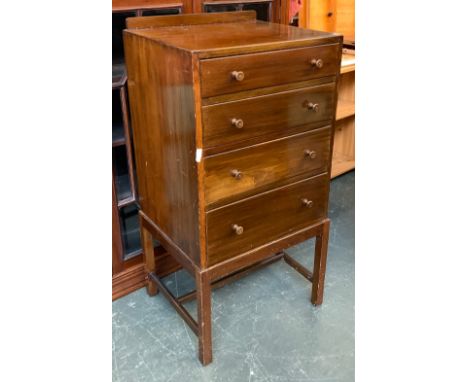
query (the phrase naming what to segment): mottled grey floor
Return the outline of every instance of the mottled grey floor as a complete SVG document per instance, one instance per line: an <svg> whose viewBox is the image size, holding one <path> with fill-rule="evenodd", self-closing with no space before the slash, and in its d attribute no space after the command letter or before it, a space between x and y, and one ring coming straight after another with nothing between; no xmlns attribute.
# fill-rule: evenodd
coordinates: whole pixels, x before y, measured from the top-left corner
<svg viewBox="0 0 468 382"><path fill-rule="evenodd" d="M161 294L151 298L141 289L114 302L112 319L113 329L113 381L163 381L167 382L218 381L228 382L235 381L354 381L354 171L332 181L330 208L330 216L332 220L324 302L321 307L314 307L310 302L311 284L304 278L282 261L273 264L223 288L215 290L212 297L213 343L213 363L203 368L197 359L197 338ZM313 239L286 251L312 270L313 258ZM167 285L176 293L181 294L193 287L193 280L183 271L166 278ZM196 317L196 302L186 304L188 310Z"/></svg>

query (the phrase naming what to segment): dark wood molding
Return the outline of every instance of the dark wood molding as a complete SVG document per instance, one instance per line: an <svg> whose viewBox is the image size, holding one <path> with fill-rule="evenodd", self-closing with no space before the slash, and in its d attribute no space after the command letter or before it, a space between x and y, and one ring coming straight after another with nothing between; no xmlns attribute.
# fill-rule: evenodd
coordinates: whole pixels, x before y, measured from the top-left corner
<svg viewBox="0 0 468 382"><path fill-rule="evenodd" d="M145 279L144 264L139 264L117 274L112 277L112 300L114 300L124 296L140 288L145 286Z"/></svg>
<svg viewBox="0 0 468 382"><path fill-rule="evenodd" d="M133 265L112 276L112 300L115 300L139 289L146 285L146 275L144 269L144 264L140 261ZM160 247L155 250L155 261L157 265L158 272L157 273L159 277L163 277L180 269L180 265L170 256L166 253L162 253Z"/></svg>

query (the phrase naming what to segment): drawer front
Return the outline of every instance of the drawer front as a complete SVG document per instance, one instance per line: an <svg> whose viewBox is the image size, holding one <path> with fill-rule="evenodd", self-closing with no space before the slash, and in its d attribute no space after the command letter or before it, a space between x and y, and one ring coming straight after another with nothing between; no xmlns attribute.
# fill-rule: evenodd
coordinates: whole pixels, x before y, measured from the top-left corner
<svg viewBox="0 0 468 382"><path fill-rule="evenodd" d="M332 45L277 51L255 54L250 54L212 59L202 60L200 64L201 70L201 89L202 97L208 97L259 88L308 80L337 74L339 70L341 52L338 44Z"/></svg>
<svg viewBox="0 0 468 382"><path fill-rule="evenodd" d="M329 188L329 174L325 174L298 182L294 184L276 189L220 208L207 213L207 242L208 264L211 265L243 253L265 244L313 224L326 216L327 197Z"/></svg>
<svg viewBox="0 0 468 382"><path fill-rule="evenodd" d="M329 127L318 131L308 132L242 149L220 154L205 158L205 200L207 205L237 200L257 192L265 191L269 188L277 187L285 184L292 179L297 180L327 171L330 157L330 142L331 132Z"/></svg>
<svg viewBox="0 0 468 382"><path fill-rule="evenodd" d="M205 147L213 147L275 132L288 130L313 123L331 121L334 116L334 97L335 83L330 83L323 85L284 92L203 107L203 123L204 129L203 138Z"/></svg>

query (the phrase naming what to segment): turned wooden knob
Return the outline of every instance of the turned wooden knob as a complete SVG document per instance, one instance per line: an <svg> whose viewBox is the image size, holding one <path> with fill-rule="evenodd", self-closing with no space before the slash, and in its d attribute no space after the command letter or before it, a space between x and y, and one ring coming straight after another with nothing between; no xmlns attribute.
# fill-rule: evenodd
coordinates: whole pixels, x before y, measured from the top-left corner
<svg viewBox="0 0 468 382"><path fill-rule="evenodd" d="M323 67L323 60L321 59L312 59L310 62L310 63L313 67L317 67L319 69Z"/></svg>
<svg viewBox="0 0 468 382"><path fill-rule="evenodd" d="M244 77L244 72L240 71L235 71L231 72L231 77L236 80L239 81L243 81L245 76Z"/></svg>
<svg viewBox="0 0 468 382"><path fill-rule="evenodd" d="M242 226L235 224L232 225L232 229L237 235L241 235L242 234L244 230Z"/></svg>
<svg viewBox="0 0 468 382"><path fill-rule="evenodd" d="M310 158L312 159L316 158L316 152L313 150L305 150L304 153L305 156Z"/></svg>
<svg viewBox="0 0 468 382"><path fill-rule="evenodd" d="M305 207L310 208L313 206L313 201L309 200L305 198L303 200L302 198L302 203Z"/></svg>
<svg viewBox="0 0 468 382"><path fill-rule="evenodd" d="M239 129L243 128L244 124L242 119L232 118L231 120L231 124L235 127Z"/></svg>
<svg viewBox="0 0 468 382"><path fill-rule="evenodd" d="M231 176L232 176L236 179L238 180L242 178L242 172L236 169L232 169L234 170L231 170Z"/></svg>
<svg viewBox="0 0 468 382"><path fill-rule="evenodd" d="M318 103L308 102L306 103L307 107L309 110L313 110L314 112L318 112L319 103L318 105Z"/></svg>

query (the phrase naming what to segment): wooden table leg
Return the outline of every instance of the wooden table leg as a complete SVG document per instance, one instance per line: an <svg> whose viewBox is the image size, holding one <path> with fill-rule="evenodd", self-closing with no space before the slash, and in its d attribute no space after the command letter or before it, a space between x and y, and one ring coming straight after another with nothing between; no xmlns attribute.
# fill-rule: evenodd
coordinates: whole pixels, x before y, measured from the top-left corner
<svg viewBox="0 0 468 382"><path fill-rule="evenodd" d="M154 251L153 240L151 233L145 228L143 223L143 219L140 215L140 231L144 262L145 270L146 276L147 274L146 288L148 295L153 296L158 293L158 289L155 283L152 279L148 277L148 274L155 271L156 266L155 265Z"/></svg>
<svg viewBox="0 0 468 382"><path fill-rule="evenodd" d="M312 304L317 305L321 305L323 301L324 287L325 276L327 256L328 250L328 244L330 224L330 220L328 219L323 223L322 232L316 237L315 248L315 254L313 274L312 289L312 293L311 298Z"/></svg>
<svg viewBox="0 0 468 382"><path fill-rule="evenodd" d="M212 362L212 351L211 318L211 284L208 272L196 272L196 278L197 301L198 307L198 318L199 340L199 357L200 361L204 366Z"/></svg>

